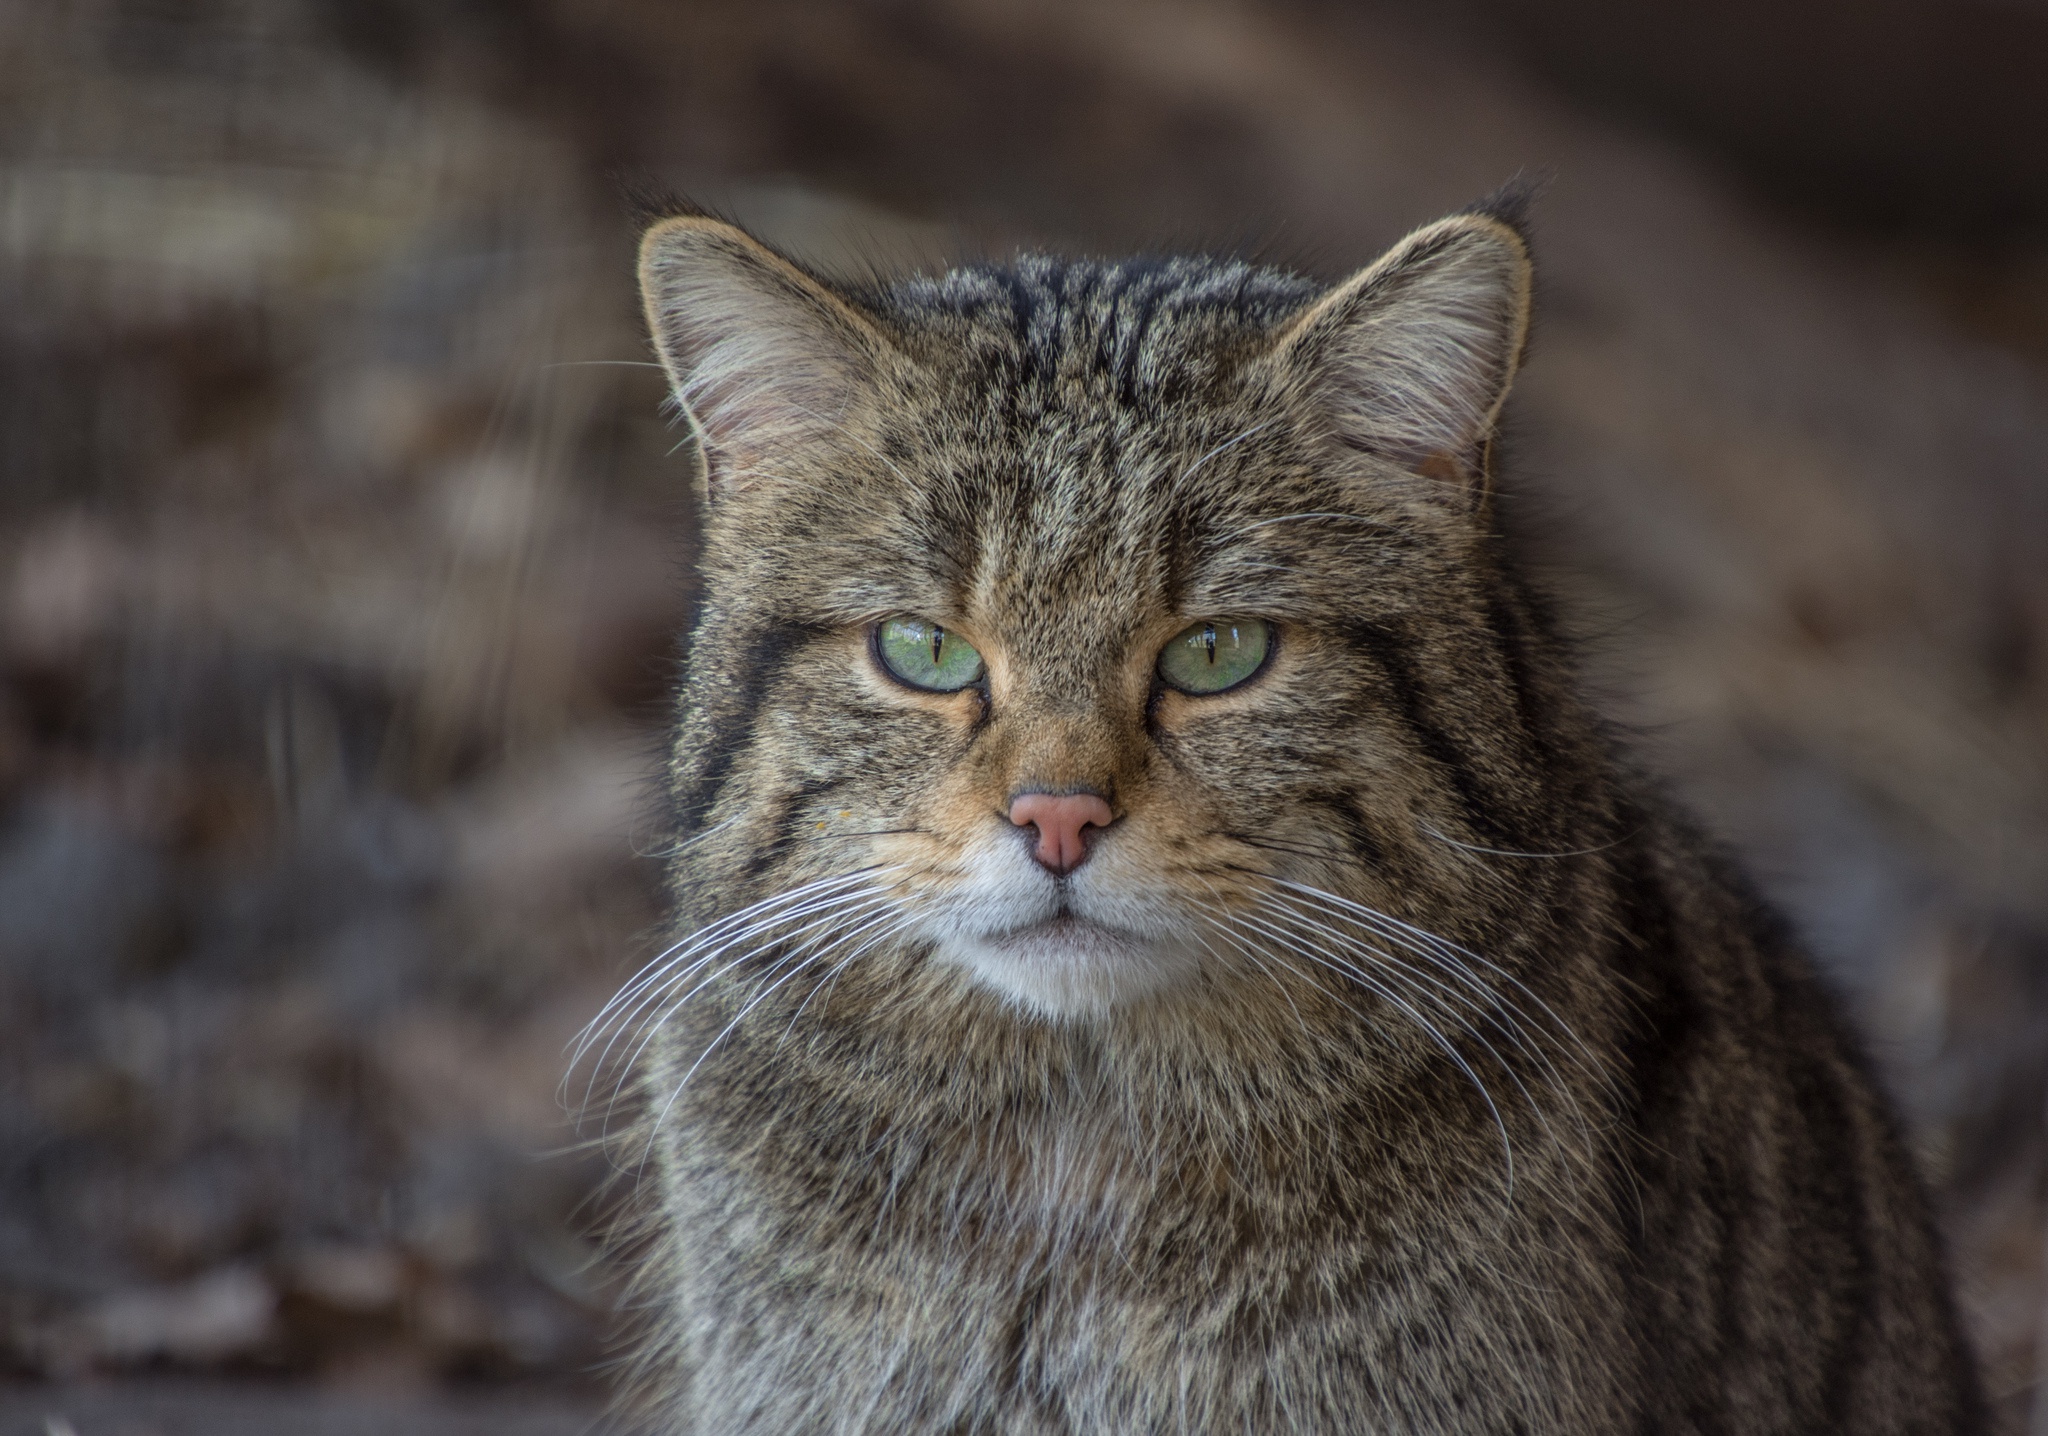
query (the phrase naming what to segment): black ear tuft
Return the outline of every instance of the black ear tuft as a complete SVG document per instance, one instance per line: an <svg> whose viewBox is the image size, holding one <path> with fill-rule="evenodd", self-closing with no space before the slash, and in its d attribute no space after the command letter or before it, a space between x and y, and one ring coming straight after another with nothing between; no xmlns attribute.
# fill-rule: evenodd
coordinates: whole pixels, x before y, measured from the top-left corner
<svg viewBox="0 0 2048 1436"><path fill-rule="evenodd" d="M715 209L659 182L642 178L614 177L619 195L634 226L642 231L663 220L673 218L727 218L716 213Z"/></svg>
<svg viewBox="0 0 2048 1436"><path fill-rule="evenodd" d="M1510 228L1527 244L1531 235L1531 211L1554 177L1549 170L1522 170L1494 191L1465 209L1462 213L1492 219Z"/></svg>

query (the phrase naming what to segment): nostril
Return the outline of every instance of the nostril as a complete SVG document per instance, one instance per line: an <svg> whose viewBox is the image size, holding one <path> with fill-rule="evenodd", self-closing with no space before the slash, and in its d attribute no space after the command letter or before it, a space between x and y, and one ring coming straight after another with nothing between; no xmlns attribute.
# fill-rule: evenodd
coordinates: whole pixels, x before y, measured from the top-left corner
<svg viewBox="0 0 2048 1436"><path fill-rule="evenodd" d="M1092 792L1066 794L1026 793L1014 799L1007 814L1011 822L1020 827L1034 827L1039 835L1032 854L1039 863L1060 876L1078 867L1087 857L1085 830L1090 827L1108 827L1115 819L1107 800Z"/></svg>

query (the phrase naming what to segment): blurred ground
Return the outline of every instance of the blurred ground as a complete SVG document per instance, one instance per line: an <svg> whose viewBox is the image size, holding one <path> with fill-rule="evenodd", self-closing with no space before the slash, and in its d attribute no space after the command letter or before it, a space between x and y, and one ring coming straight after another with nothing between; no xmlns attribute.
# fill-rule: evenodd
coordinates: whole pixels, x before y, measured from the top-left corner
<svg viewBox="0 0 2048 1436"><path fill-rule="evenodd" d="M597 1407L552 1396L498 1391L424 1395L408 1399L324 1392L246 1382L156 1380L54 1388L38 1386L0 1392L0 1436L281 1436L565 1436L620 1436L624 1429L605 1420Z"/></svg>
<svg viewBox="0 0 2048 1436"><path fill-rule="evenodd" d="M660 697L690 599L686 482L634 314L627 187L650 182L711 198L828 266L912 262L1042 241L1096 249L1232 244L1331 276L1530 165L1556 174L1538 215L1543 317L1514 418L1514 506L1584 629L1609 706L1789 906L1854 999L1930 1162L1996 1392L2012 1419L2048 1434L2043 1258L2048 1202L2048 249L2008 203L1993 243L1789 203L1680 123L1658 130L1553 66L1517 63L1515 5L1465 5L1465 29L1424 28L1407 8L958 0L842 6L373 0L86 0L0 11L0 1159L0 1424L63 1415L84 1436L103 1430L325 1430L280 1381L412 1405L418 1430L528 1430L445 1413L516 1380L535 1421L594 1408L617 1280L593 1259L603 1159L583 1148L557 1097L565 1042L644 953L656 915L642 803L659 748ZM261 1378L260 1384L83 1388L44 1384L134 1374Z"/></svg>

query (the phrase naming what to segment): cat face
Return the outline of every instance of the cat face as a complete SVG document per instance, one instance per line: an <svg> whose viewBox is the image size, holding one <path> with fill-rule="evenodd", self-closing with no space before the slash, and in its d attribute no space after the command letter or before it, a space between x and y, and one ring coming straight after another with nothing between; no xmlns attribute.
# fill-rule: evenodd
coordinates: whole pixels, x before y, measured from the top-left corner
<svg viewBox="0 0 2048 1436"><path fill-rule="evenodd" d="M1238 264L1080 265L1033 259L852 296L835 292L726 224L689 217L656 227L642 251L650 326L702 443L706 598L688 675L677 774L687 904L704 919L814 891L786 913L833 912L832 960L938 965L1031 1015L1074 1020L1155 1001L1215 1000L1280 965L1324 960L1291 936L1301 923L1350 921L1334 901L1377 912L1472 907L1471 876L1449 843L1520 841L1516 701L1514 665L1489 614L1476 490L1491 426L1520 347L1527 303L1527 261L1512 229L1476 215L1432 226L1335 292ZM1455 702L1437 702L1421 674L1461 673Z"/></svg>

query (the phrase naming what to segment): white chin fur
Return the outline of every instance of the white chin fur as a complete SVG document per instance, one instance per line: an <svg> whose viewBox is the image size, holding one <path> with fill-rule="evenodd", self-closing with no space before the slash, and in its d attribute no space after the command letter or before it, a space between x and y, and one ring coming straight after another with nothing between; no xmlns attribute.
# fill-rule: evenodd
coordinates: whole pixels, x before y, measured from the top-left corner
<svg viewBox="0 0 2048 1436"><path fill-rule="evenodd" d="M1178 943L1123 933L1079 918L1064 917L995 937L952 936L939 944L939 955L963 967L987 988L1028 1011L1050 1018L1100 1017L1116 1006L1131 1003L1193 978L1200 966L1197 954Z"/></svg>
<svg viewBox="0 0 2048 1436"><path fill-rule="evenodd" d="M1091 1019L1196 979L1206 950L1186 894L1122 865L1117 845L1105 841L1071 879L1057 880L1032 861L1022 831L1005 825L991 831L967 853L964 876L943 899L922 906L921 935L931 940L937 956L962 968L983 987L1025 1012L1052 1019Z"/></svg>

